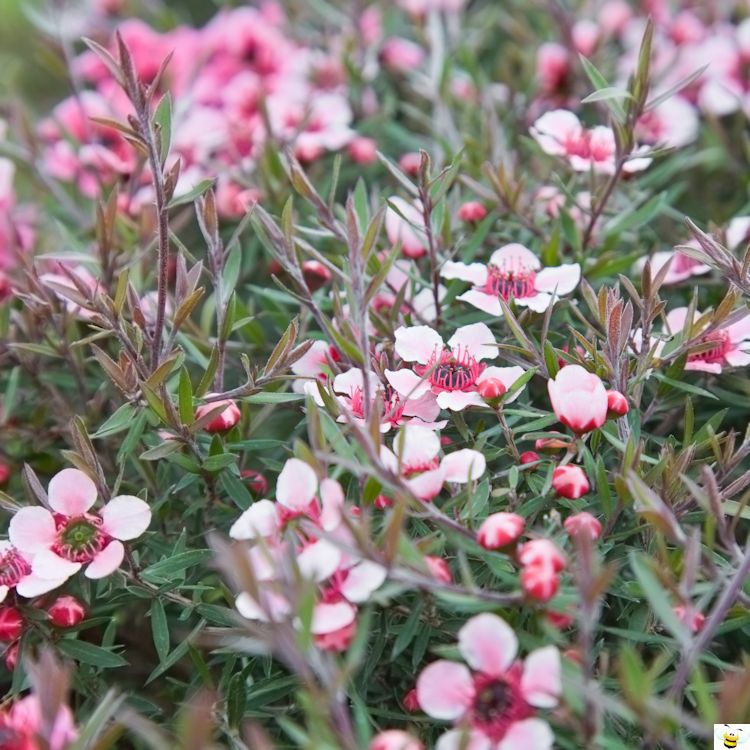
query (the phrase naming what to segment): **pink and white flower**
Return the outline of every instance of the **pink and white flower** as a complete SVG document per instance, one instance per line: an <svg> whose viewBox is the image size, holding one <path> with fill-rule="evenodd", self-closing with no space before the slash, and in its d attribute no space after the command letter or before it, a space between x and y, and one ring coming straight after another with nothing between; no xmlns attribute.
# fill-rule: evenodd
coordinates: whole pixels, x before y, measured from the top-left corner
<svg viewBox="0 0 750 750"><path fill-rule="evenodd" d="M379 312L393 307L400 291L407 286L400 312L404 315L412 315L421 322L433 322L437 317L437 307L435 303L434 289L430 286L424 286L417 269L416 264L409 260L401 260L394 261L386 276L385 283L373 299L372 306ZM442 285L438 285L438 299L441 303L448 290ZM416 290L421 286L420 292Z"/></svg>
<svg viewBox="0 0 750 750"><path fill-rule="evenodd" d="M525 519L516 513L504 512L490 514L481 525L477 533L477 542L486 549L494 550L503 548L517 541L523 531L525 524Z"/></svg>
<svg viewBox="0 0 750 750"><path fill-rule="evenodd" d="M417 200L410 202L398 196L393 196L388 199L389 206L386 211L385 222L385 231L390 242L394 247L400 244L402 254L408 258L417 259L427 254L428 246L424 217L421 203Z"/></svg>
<svg viewBox="0 0 750 750"><path fill-rule="evenodd" d="M463 449L449 453L440 458L441 443L439 436L433 431L424 427L410 425L403 427L393 442L392 451L383 445L381 449L381 459L390 470L402 476L414 494L422 500L429 501L438 495L445 483L465 484L480 479L486 469L486 460L481 452L470 449Z"/></svg>
<svg viewBox="0 0 750 750"><path fill-rule="evenodd" d="M401 730L386 730L375 736L369 746L369 750L423 750L423 745L411 735Z"/></svg>
<svg viewBox="0 0 750 750"><path fill-rule="evenodd" d="M503 619L485 612L472 618L459 630L458 649L469 666L454 661L438 660L424 669L417 680L417 695L421 708L433 718L452 722L456 728L442 736L436 746L437 750L458 750L463 747L477 750L552 750L554 736L547 722L537 717L537 709L556 707L561 690L559 651L553 647L540 648L530 653L524 662L517 660L518 642L514 632Z"/></svg>
<svg viewBox="0 0 750 750"><path fill-rule="evenodd" d="M711 267L676 249L672 251L657 251L650 258L652 278L654 277L669 263L669 267L665 274L663 283L668 285L682 282L694 276L700 276L711 272ZM646 259L642 258L635 265L635 269L640 273L645 265ZM684 244L698 247L697 242L692 240Z"/></svg>
<svg viewBox="0 0 750 750"><path fill-rule="evenodd" d="M639 119L636 125L636 137L643 143L674 148L680 148L686 146L695 141L698 135L700 121L695 107L682 97L675 96L666 100L643 114Z"/></svg>
<svg viewBox="0 0 750 750"><path fill-rule="evenodd" d="M556 467L553 472L552 483L552 487L559 496L568 499L577 499L590 492L590 484L584 471L581 467L570 464Z"/></svg>
<svg viewBox="0 0 750 750"><path fill-rule="evenodd" d="M446 344L435 330L427 326L401 327L395 331L395 351L404 361L414 363L412 369L386 370L384 376L399 394L416 398L431 392L441 408L459 411L471 406L486 407L485 402L477 391L478 384L488 378L495 378L501 381L508 391L524 372L522 367L489 367L481 360L495 358L498 352L495 340L489 328L482 322L459 328ZM518 390L506 401L511 402L521 394Z"/></svg>
<svg viewBox="0 0 750 750"><path fill-rule="evenodd" d="M600 378L578 365L569 365L562 368L554 379L548 380L548 390L553 410L560 421L576 433L582 434L601 427L607 419L608 403L607 392Z"/></svg>
<svg viewBox="0 0 750 750"><path fill-rule="evenodd" d="M458 279L472 283L474 288L456 297L489 314L497 316L503 315L499 299L507 301L512 298L517 305L529 308L537 312L544 312L552 304L554 297L570 293L579 283L581 276L580 264L576 263L544 268L538 258L526 247L517 243L511 243L494 251L487 265L477 262L469 264L449 261L442 266L441 277L448 279Z"/></svg>
<svg viewBox="0 0 750 750"><path fill-rule="evenodd" d="M573 170L581 172L593 172L612 175L616 169L616 144L614 134L611 128L604 126L585 128L575 114L567 110L558 109L546 113L536 120L531 129L531 134L546 154L566 158ZM623 170L628 173L642 171L650 165L652 159L644 155L649 151L647 147L638 147L624 164Z"/></svg>
<svg viewBox="0 0 750 750"><path fill-rule="evenodd" d="M84 575L91 579L103 578L114 572L121 564L125 553L123 542L135 539L144 533L151 521L151 510L143 500L135 496L121 495L113 498L98 511L90 512L97 499L97 485L84 473L77 469L64 469L56 474L49 482L48 497L51 511L41 507L23 507L12 517L9 528L9 540L19 552L31 559L31 574L15 585L20 595L33 596L51 590L85 566Z"/></svg>
<svg viewBox="0 0 750 750"><path fill-rule="evenodd" d="M699 371L717 374L721 373L724 367L737 367L750 365L750 313L733 323L706 333L696 342L703 348L699 351L692 351L688 354L685 371ZM666 329L669 334L675 335L683 331L688 311L687 306L673 309L666 317ZM702 314L695 310L694 323L698 321Z"/></svg>

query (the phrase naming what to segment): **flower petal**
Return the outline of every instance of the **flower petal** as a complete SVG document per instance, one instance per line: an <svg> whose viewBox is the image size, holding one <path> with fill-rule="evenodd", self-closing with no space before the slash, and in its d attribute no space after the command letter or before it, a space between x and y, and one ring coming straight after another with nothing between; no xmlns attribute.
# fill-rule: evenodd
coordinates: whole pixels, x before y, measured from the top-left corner
<svg viewBox="0 0 750 750"><path fill-rule="evenodd" d="M51 550L43 550L34 556L32 563L32 574L36 577L48 580L64 580L73 575L82 567L81 563L73 562L66 560L55 553Z"/></svg>
<svg viewBox="0 0 750 750"><path fill-rule="evenodd" d="M551 294L544 292L539 292L530 297L517 298L516 303L518 306L525 307L535 312L542 313L546 311L552 303L554 298Z"/></svg>
<svg viewBox="0 0 750 750"><path fill-rule="evenodd" d="M64 584L67 579L67 577L50 579L37 576L32 573L20 580L16 587L16 593L27 598L33 598L49 592Z"/></svg>
<svg viewBox="0 0 750 750"><path fill-rule="evenodd" d="M480 383L486 379L496 379L500 380L508 391L525 372L521 366L499 367L491 366L485 369L476 382ZM523 388L511 396L504 399L504 403L510 403L516 400L523 392Z"/></svg>
<svg viewBox="0 0 750 750"><path fill-rule="evenodd" d="M581 266L577 263L567 264L554 267L547 267L537 273L535 279L535 289L539 292L548 292L557 294L558 296L570 293L574 290L580 281L581 275Z"/></svg>
<svg viewBox="0 0 750 750"><path fill-rule="evenodd" d="M340 587L340 591L347 600L353 603L361 603L367 601L373 592L377 590L386 579L386 569L381 565L368 561L363 561L349 568L346 579Z"/></svg>
<svg viewBox="0 0 750 750"><path fill-rule="evenodd" d="M83 514L90 509L97 499L97 488L93 481L83 472L77 469L68 468L59 472L50 480L48 488L49 504L53 510L68 516L75 516Z"/></svg>
<svg viewBox="0 0 750 750"><path fill-rule="evenodd" d="M518 648L518 642L513 630L504 620L497 616L489 613L485 613L472 617L458 632L458 644L460 652L470 666L475 670L491 676L499 676L505 673L515 659Z"/></svg>
<svg viewBox="0 0 750 750"><path fill-rule="evenodd" d="M278 518L276 504L266 498L256 502L243 512L230 528L229 535L232 539L241 540L254 539L258 537L270 537L276 533L278 526Z"/></svg>
<svg viewBox="0 0 750 750"><path fill-rule="evenodd" d="M497 746L497 750L551 750L554 742L554 736L548 724L541 719L531 718L511 724L502 740Z"/></svg>
<svg viewBox="0 0 750 750"><path fill-rule="evenodd" d="M295 457L287 460L278 478L276 492L276 498L283 506L295 510L305 510L315 497L318 486L317 476L312 468L306 463Z"/></svg>
<svg viewBox="0 0 750 750"><path fill-rule="evenodd" d="M422 500L427 501L431 500L439 494L445 481L443 469L440 468L423 472L413 477L406 480L408 487L416 497Z"/></svg>
<svg viewBox="0 0 750 750"><path fill-rule="evenodd" d="M476 289L472 289L457 296L457 299L464 301L490 315L498 317L502 316L502 309L498 297L494 295L487 294Z"/></svg>
<svg viewBox="0 0 750 750"><path fill-rule="evenodd" d="M422 709L431 717L443 720L455 720L464 715L471 706L475 693L472 676L468 668L462 664L445 660L439 660L427 666L418 677L416 690L418 701Z"/></svg>
<svg viewBox="0 0 750 750"><path fill-rule="evenodd" d="M118 540L114 540L99 553L88 566L84 572L85 576L90 579L98 579L103 578L111 574L118 569L124 557L124 545Z"/></svg>
<svg viewBox="0 0 750 750"><path fill-rule="evenodd" d="M122 495L114 498L108 502L100 512L103 522L103 530L116 539L123 540L135 539L143 534L150 524L152 515L149 505L137 496Z"/></svg>
<svg viewBox="0 0 750 750"><path fill-rule="evenodd" d="M11 519L8 532L10 541L14 546L23 552L35 553L48 548L53 544L56 538L56 526L53 516L47 509L37 506L21 508Z"/></svg>
<svg viewBox="0 0 750 750"><path fill-rule="evenodd" d="M473 730L465 730L455 729L443 734L438 740L435 746L435 750L492 750L492 746L490 741L483 733ZM534 747L527 750L536 750Z"/></svg>
<svg viewBox="0 0 750 750"><path fill-rule="evenodd" d="M553 645L535 650L529 654L525 660L521 684L521 690L527 703L539 708L551 708L557 705L558 700L561 690L560 656L558 650Z"/></svg>
<svg viewBox="0 0 750 750"><path fill-rule="evenodd" d="M401 395L415 399L420 397L430 390L430 386L429 382L412 371L412 370L403 368L398 370L385 370L384 374L390 385Z"/></svg>
<svg viewBox="0 0 750 750"><path fill-rule="evenodd" d="M446 279L457 279L473 283L478 286L484 285L487 278L487 265L480 263L475 263L467 264L459 262L448 261L443 264L441 271L441 276Z"/></svg>
<svg viewBox="0 0 750 750"><path fill-rule="evenodd" d="M490 264L500 269L515 272L526 272L530 270L535 271L541 267L541 263L538 257L530 250L520 243L510 243L501 247L494 251L490 259Z"/></svg>
<svg viewBox="0 0 750 750"><path fill-rule="evenodd" d="M486 359L495 359L498 355L498 348L494 336L487 325L481 322L458 328L448 342L448 346L454 351L460 348L462 352L466 352L477 360Z"/></svg>
<svg viewBox="0 0 750 750"><path fill-rule="evenodd" d="M320 635L337 631L351 624L354 620L356 616L356 608L345 602L339 602L330 604L324 603L319 603L315 605L313 612L311 627L311 633L315 635Z"/></svg>
<svg viewBox="0 0 750 750"><path fill-rule="evenodd" d="M395 352L404 360L410 362L417 362L421 364L427 364L434 353L442 351L443 341L440 335L432 328L428 326L415 326L407 327L401 326L395 332Z"/></svg>
<svg viewBox="0 0 750 750"><path fill-rule="evenodd" d="M440 452L440 438L435 432L427 428L418 426L404 426L393 441L393 450L396 455L401 458L402 466L411 467L430 463Z"/></svg>
<svg viewBox="0 0 750 750"><path fill-rule="evenodd" d="M486 404L476 391L469 392L457 391L443 391L437 395L436 400L439 406L443 409L448 409L454 411L460 411L470 406L486 407Z"/></svg>
<svg viewBox="0 0 750 750"><path fill-rule="evenodd" d="M486 460L484 456L481 452L470 449L463 449L449 454L444 457L441 462L441 468L443 471L445 481L463 484L480 478L484 473L486 469Z"/></svg>
<svg viewBox="0 0 750 750"><path fill-rule="evenodd" d="M308 545L297 555L296 562L303 577L318 582L322 581L331 576L338 567L341 561L341 551L330 542L324 539L320 539Z"/></svg>

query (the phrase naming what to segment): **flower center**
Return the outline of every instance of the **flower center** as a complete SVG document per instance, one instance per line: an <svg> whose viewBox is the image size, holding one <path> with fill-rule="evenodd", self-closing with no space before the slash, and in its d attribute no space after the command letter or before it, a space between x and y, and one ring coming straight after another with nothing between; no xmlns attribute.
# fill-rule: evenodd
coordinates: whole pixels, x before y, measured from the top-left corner
<svg viewBox="0 0 750 750"><path fill-rule="evenodd" d="M0 585L11 587L15 586L23 577L31 573L31 566L14 547L10 547L0 555Z"/></svg>
<svg viewBox="0 0 750 750"><path fill-rule="evenodd" d="M694 362L699 361L707 363L715 363L723 361L731 346L728 332L720 330L708 333L702 337L699 342L701 345L710 344L710 347L688 355L688 361Z"/></svg>
<svg viewBox="0 0 750 750"><path fill-rule="evenodd" d="M381 392L383 406L381 415L383 419L392 425L396 425L400 423L405 407L398 394L389 385ZM364 406L364 394L362 388L358 387L352 392L349 406L353 414L358 418L363 419L365 415Z"/></svg>
<svg viewBox="0 0 750 750"><path fill-rule="evenodd" d="M52 549L56 554L72 562L86 563L91 561L104 547L109 540L108 535L101 529L102 519L97 516L86 514L78 517L68 517L60 515L56 516L57 532L57 537Z"/></svg>
<svg viewBox="0 0 750 750"><path fill-rule="evenodd" d="M417 463L413 463L403 466L402 471L404 477L409 479L419 475L425 472L437 469L441 465L439 460L437 457L430 460L424 461Z"/></svg>
<svg viewBox="0 0 750 750"><path fill-rule="evenodd" d="M415 367L414 371L421 376L430 371L429 379L434 391L470 391L475 389L476 380L484 370L486 366L471 355L467 350L458 347L452 351L444 349L439 353L434 353L425 367Z"/></svg>
<svg viewBox="0 0 750 750"><path fill-rule="evenodd" d="M479 730L494 742L501 740L512 723L525 719L534 714L534 710L524 699L520 689L521 665L516 663L507 673L500 677L478 674L474 676L475 695L470 714L470 721L473 727Z"/></svg>
<svg viewBox="0 0 750 750"><path fill-rule="evenodd" d="M535 284L535 272L519 263L513 267L499 267L489 264L488 271L488 277L483 290L487 294L498 296L507 301L511 296L516 299L528 298L536 295Z"/></svg>

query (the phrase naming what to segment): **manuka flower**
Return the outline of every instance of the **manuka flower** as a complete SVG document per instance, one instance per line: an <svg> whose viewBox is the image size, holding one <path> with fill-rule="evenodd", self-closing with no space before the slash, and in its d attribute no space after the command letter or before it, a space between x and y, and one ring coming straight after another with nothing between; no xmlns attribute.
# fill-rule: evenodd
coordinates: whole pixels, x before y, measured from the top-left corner
<svg viewBox="0 0 750 750"><path fill-rule="evenodd" d="M439 660L424 669L417 680L417 696L421 707L429 715L437 719L453 722L456 728L441 736L435 750L456 750L466 747L476 750L551 750L554 739L551 729L545 721L536 717L537 709L556 707L561 688L559 652L553 647L541 648L529 654L524 662L517 660L518 642L514 632L504 620L488 612L471 618L458 632L458 649L470 667L453 661Z"/></svg>
<svg viewBox="0 0 750 750"><path fill-rule="evenodd" d="M56 474L49 483L48 496L51 511L41 507L24 507L15 514L10 522L9 539L17 550L31 559L31 574L16 586L21 595L33 596L53 589L86 565L85 576L91 579L103 578L114 572L122 562L125 550L122 542L139 537L147 528L151 520L151 509L139 497L124 495L113 498L98 511L90 512L97 498L97 487L86 474L77 469L64 469Z"/></svg>
<svg viewBox="0 0 750 750"><path fill-rule="evenodd" d="M486 406L484 400L477 391L479 383L488 378L498 378L508 389L524 374L522 367L489 367L481 361L496 357L498 353L496 342L489 328L483 323L476 323L458 329L445 345L441 336L433 329L427 326L400 327L395 333L395 351L404 361L414 363L413 369L386 370L385 375L389 382L399 394L415 398L431 392L441 408L459 411L469 406ZM520 395L519 391L507 400L512 401Z"/></svg>
<svg viewBox="0 0 750 750"><path fill-rule="evenodd" d="M443 265L441 275L447 279L458 279L472 283L474 288L456 297L489 314L498 316L503 315L499 298L507 301L513 299L517 305L529 308L537 312L543 312L552 304L553 294L558 296L570 293L578 285L581 275L580 265L576 263L542 269L540 261L529 249L518 243L512 243L497 249L492 255L488 264L476 263L467 264L449 261Z"/></svg>

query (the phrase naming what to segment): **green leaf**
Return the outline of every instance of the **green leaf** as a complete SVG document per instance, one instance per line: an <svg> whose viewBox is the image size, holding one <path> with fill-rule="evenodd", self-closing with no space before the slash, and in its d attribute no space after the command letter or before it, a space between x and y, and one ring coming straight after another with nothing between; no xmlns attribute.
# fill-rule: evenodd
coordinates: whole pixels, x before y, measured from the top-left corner
<svg viewBox="0 0 750 750"><path fill-rule="evenodd" d="M180 372L178 391L178 402L180 418L184 425L190 425L194 420L193 397L192 386L187 369L183 366Z"/></svg>
<svg viewBox="0 0 750 750"><path fill-rule="evenodd" d="M99 646L83 641L65 638L58 642L58 649L67 656L81 663L92 665L103 669L127 666L128 662L120 655Z"/></svg>
<svg viewBox="0 0 750 750"><path fill-rule="evenodd" d="M141 576L148 579L161 578L168 578L174 574L185 570L209 559L213 556L210 549L199 549L179 553L173 556L155 563L141 571Z"/></svg>
<svg viewBox="0 0 750 750"><path fill-rule="evenodd" d="M168 207L172 208L190 203L205 193L214 184L214 180L210 179L206 179L201 181L186 193L176 197L171 201Z"/></svg>
<svg viewBox="0 0 750 750"><path fill-rule="evenodd" d="M172 131L172 110L171 95L167 93L161 99L155 111L153 118L154 124L158 126L159 144L159 156L163 166L169 153L171 143Z"/></svg>
<svg viewBox="0 0 750 750"><path fill-rule="evenodd" d="M111 436L130 428L133 423L133 418L137 411L136 407L129 403L125 403L116 410L100 427L95 433L91 435L91 438L98 439Z"/></svg>
<svg viewBox="0 0 750 750"><path fill-rule="evenodd" d="M169 652L170 642L169 627L164 607L160 599L155 599L151 607L150 613L153 641L160 662L163 662Z"/></svg>

